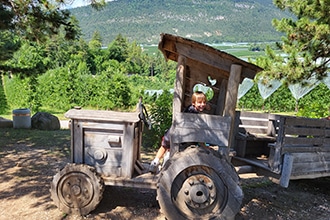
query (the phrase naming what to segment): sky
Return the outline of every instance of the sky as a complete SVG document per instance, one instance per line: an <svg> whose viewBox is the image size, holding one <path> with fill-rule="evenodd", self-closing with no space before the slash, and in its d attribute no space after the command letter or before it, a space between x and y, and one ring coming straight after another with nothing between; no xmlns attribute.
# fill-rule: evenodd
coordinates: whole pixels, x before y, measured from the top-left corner
<svg viewBox="0 0 330 220"><path fill-rule="evenodd" d="M90 3L86 0L73 0L73 3L69 5L68 4L68 8L74 8L79 7L86 6Z"/></svg>

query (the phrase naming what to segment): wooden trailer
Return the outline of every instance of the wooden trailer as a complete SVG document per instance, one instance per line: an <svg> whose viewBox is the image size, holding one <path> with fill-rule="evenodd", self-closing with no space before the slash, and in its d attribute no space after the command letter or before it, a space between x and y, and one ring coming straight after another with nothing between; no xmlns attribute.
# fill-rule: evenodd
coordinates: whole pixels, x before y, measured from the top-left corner
<svg viewBox="0 0 330 220"><path fill-rule="evenodd" d="M232 160L233 164L237 166L238 173L251 172L270 177L284 187L288 187L290 180L297 179L317 178L319 177L330 176L330 120L322 119L315 119L263 113L241 112L237 112L236 117L234 150L236 150L236 155Z"/></svg>

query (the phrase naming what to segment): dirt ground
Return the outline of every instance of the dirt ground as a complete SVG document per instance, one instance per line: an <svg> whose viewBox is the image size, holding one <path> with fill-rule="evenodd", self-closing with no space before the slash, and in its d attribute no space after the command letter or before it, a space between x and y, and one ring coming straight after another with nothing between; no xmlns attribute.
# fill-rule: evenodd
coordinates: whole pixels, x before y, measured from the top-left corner
<svg viewBox="0 0 330 220"><path fill-rule="evenodd" d="M59 168L64 166L69 160L68 152L70 143L69 141L61 147L52 147L48 149L43 149L43 147L34 146L18 143L12 146L4 146L0 144L0 160L1 164L0 171L0 215L2 220L18 220L22 219L37 220L47 220L45 219L58 220L85 219L92 220L111 219L158 220L165 219L164 215L160 213L159 206L156 199L156 194L155 190L138 189L118 187L106 187L102 201L94 211L86 216L80 217L67 215L61 212L52 202L49 191L51 182L53 177ZM288 188L282 188L272 182L265 177L258 177L254 175L245 174L241 175L242 187L244 194L244 198L241 210L236 217L237 220L254 219L258 220L261 219L280 220L289 219L307 219L324 220L329 219L330 213L330 192L329 188L330 178L323 178L312 180L307 180L291 181Z"/></svg>

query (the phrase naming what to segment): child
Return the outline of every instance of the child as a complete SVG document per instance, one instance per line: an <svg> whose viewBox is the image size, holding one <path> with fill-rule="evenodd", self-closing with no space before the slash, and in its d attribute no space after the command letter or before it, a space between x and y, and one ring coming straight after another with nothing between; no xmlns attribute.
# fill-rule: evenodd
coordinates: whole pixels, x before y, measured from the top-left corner
<svg viewBox="0 0 330 220"><path fill-rule="evenodd" d="M169 132L170 129L165 132L165 133L163 137L162 136L161 146L158 151L154 160L151 162L149 170L153 173L156 173L157 169L159 165L160 160L164 155L164 159L163 163L164 165L169 158L170 141ZM184 112L189 113L198 113L203 111L206 107L206 98L205 93L197 91L199 92L194 92L192 96L192 104L187 107L184 111Z"/></svg>

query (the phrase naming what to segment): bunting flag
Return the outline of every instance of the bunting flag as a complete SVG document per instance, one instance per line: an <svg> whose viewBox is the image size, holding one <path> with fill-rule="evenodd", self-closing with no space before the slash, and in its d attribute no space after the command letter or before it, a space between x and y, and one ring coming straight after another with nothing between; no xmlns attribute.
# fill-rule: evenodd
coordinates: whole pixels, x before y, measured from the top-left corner
<svg viewBox="0 0 330 220"><path fill-rule="evenodd" d="M262 96L263 100L265 100L277 90L282 84L282 82L278 80L271 80L266 84L263 83L261 78L258 83L258 87L260 95Z"/></svg>
<svg viewBox="0 0 330 220"><path fill-rule="evenodd" d="M320 82L319 80L318 80L314 77L313 77L307 81L305 81L301 83L291 84L288 86L293 96L297 101L301 98L307 94L317 86Z"/></svg>
<svg viewBox="0 0 330 220"><path fill-rule="evenodd" d="M245 78L239 86L238 91L238 99L240 99L242 97L253 87L254 83L252 79L246 78Z"/></svg>

